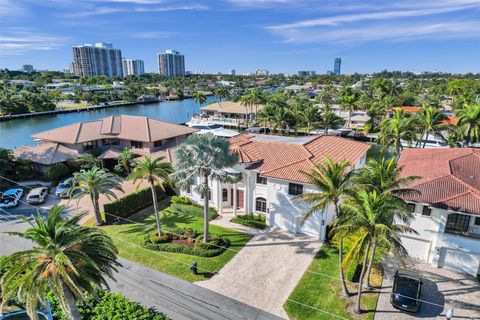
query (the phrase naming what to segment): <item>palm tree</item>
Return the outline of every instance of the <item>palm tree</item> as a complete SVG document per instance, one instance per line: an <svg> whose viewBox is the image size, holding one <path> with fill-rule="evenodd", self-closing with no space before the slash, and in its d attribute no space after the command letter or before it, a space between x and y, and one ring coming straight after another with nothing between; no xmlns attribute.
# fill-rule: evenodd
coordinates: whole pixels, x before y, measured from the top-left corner
<svg viewBox="0 0 480 320"><path fill-rule="evenodd" d="M350 128L351 126L351 118L352 112L356 110L357 108L357 98L356 93L351 90L345 90L340 98L340 103L344 109L348 111L348 118L347 127Z"/></svg>
<svg viewBox="0 0 480 320"><path fill-rule="evenodd" d="M380 195L375 191L370 192L362 191L353 195L347 196L341 205L342 215L336 223L332 231L339 235L349 235L353 234L357 235L353 245L347 255L345 261L347 264L363 256L362 268L359 280L359 286L355 313L361 313L361 299L363 288L363 282L365 275L368 257L370 254L372 262L376 247L379 246L391 251L398 257L406 256L406 250L401 243L400 234L408 232L415 232L404 222L408 222L412 215L404 205L395 198L386 193ZM396 223L396 219L400 219L403 223Z"/></svg>
<svg viewBox="0 0 480 320"><path fill-rule="evenodd" d="M466 140L469 145L476 142L480 142L480 103L475 105L468 105L461 109L456 110L455 114L458 118L458 126L466 126Z"/></svg>
<svg viewBox="0 0 480 320"><path fill-rule="evenodd" d="M231 152L229 148L229 142L223 138L209 133L201 135L190 135L185 142L179 146L176 153L177 157L177 161L175 165L175 171L172 177L182 189L187 189L191 186L196 185L197 178L203 181L193 189L203 195L204 203L204 229L203 242L207 242L209 238L209 193L210 189L209 184L209 179L216 179L222 182L232 181L238 179L238 175L227 170L238 162L238 154Z"/></svg>
<svg viewBox="0 0 480 320"><path fill-rule="evenodd" d="M424 104L421 108L416 118L415 122L422 128L421 133L420 144L423 137L425 136L425 141L422 148L425 148L428 139L431 134L436 134L443 137L441 131L447 128L447 125L441 122L447 117L443 114L442 110L434 105Z"/></svg>
<svg viewBox="0 0 480 320"><path fill-rule="evenodd" d="M215 89L215 94L222 102L230 96L230 92L227 87L222 86Z"/></svg>
<svg viewBox="0 0 480 320"><path fill-rule="evenodd" d="M68 180L72 185L67 192L70 198L79 199L86 195L89 196L93 204L96 221L96 225L99 226L103 224L103 220L100 213L99 200L99 196L103 194L110 200L118 198L116 194L112 191L115 190L123 192L121 184L122 182L122 178L102 168L94 167L89 170L84 170L74 173L74 176Z"/></svg>
<svg viewBox="0 0 480 320"><path fill-rule="evenodd" d="M353 172L349 171L350 163L344 160L335 163L332 159L328 158L322 163L315 163L313 169L309 172L303 172L307 177L309 183L315 187L316 191L302 194L297 196L299 202L306 203L310 206L304 214L303 221L306 221L311 214L318 211L322 211L332 205L334 206L335 217L337 220L340 216L339 205L340 199L349 193L352 188L352 180ZM343 237L339 235L339 255L340 275L342 282L342 289L345 296L349 297L350 294L346 285L343 267Z"/></svg>
<svg viewBox="0 0 480 320"><path fill-rule="evenodd" d="M50 210L45 222L39 213L33 222L25 218L23 219L31 226L23 232L15 232L9 233L33 242L33 248L14 253L6 258L3 263L10 266L0 280L3 302L19 297L25 304L29 316L33 319L38 319L36 311L41 299L46 296L47 292L52 290L60 302L61 308L70 319L80 320L81 316L76 305L76 300L82 300L86 293L95 294L95 289L101 286L109 287L106 278L113 278L113 273L120 265L117 261L117 251L111 239L101 230L97 228L89 228L78 226L78 222L83 215L78 215L72 218L63 219L61 215L66 207L62 206L53 206Z"/></svg>
<svg viewBox="0 0 480 320"><path fill-rule="evenodd" d="M136 163L132 172L127 178L135 183L143 181L147 181L150 185L154 210L156 216L157 230L159 236L162 236L161 230L160 215L158 211L156 188L157 184L159 186L164 190L164 184L169 179L169 175L173 172L173 167L169 162L165 162L165 157L161 156L153 160L148 155ZM137 190L140 186L140 183L137 184Z"/></svg>
<svg viewBox="0 0 480 320"><path fill-rule="evenodd" d="M318 123L320 127L324 129L324 132L327 136L328 134L329 129L333 129L338 127L344 124L344 120L335 114L335 112L329 106L325 106L323 110L320 115L320 118Z"/></svg>
<svg viewBox="0 0 480 320"><path fill-rule="evenodd" d="M403 110L399 109L395 109L392 118L386 118L381 122L380 126L381 130L380 135L380 141L383 145L384 152L388 147L392 147L394 151L395 156L398 158L403 147L402 141L406 141L407 143L411 143L415 139L416 135L415 129L413 125L413 120L416 118L407 118L406 114Z"/></svg>
<svg viewBox="0 0 480 320"><path fill-rule="evenodd" d="M135 155L131 149L125 148L124 149L119 155L118 158L118 163L115 167L116 172L123 172L127 174L131 173L131 168L133 164L133 160L135 157Z"/></svg>
<svg viewBox="0 0 480 320"><path fill-rule="evenodd" d="M197 91L193 93L193 97L195 102L199 104L199 108L201 109L202 104L203 104L207 101L207 97L206 96L203 92L199 91ZM194 112L192 109L192 117Z"/></svg>
<svg viewBox="0 0 480 320"><path fill-rule="evenodd" d="M257 114L258 108L258 106L264 102L264 99L261 90L257 88L253 89L249 89L245 94L240 97L241 104L245 106L246 113L245 118L246 116L246 125L248 126L249 117L248 110L248 106L250 109L250 115L253 111L253 106L255 106L255 119Z"/></svg>
<svg viewBox="0 0 480 320"><path fill-rule="evenodd" d="M278 130L276 131L282 135L283 135L283 129L286 128L286 127L288 123L291 118L291 112L285 108L280 107L276 107L273 111L273 117L271 120L273 123L273 130Z"/></svg>
<svg viewBox="0 0 480 320"><path fill-rule="evenodd" d="M307 134L310 135L310 131L313 126L319 121L319 112L318 108L310 103L301 111L300 116L302 121L307 127Z"/></svg>

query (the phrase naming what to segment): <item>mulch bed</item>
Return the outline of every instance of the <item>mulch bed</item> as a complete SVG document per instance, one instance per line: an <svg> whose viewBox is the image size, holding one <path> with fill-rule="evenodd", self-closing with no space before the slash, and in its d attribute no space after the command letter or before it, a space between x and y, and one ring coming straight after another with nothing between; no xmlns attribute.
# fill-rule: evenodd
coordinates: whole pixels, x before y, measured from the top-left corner
<svg viewBox="0 0 480 320"><path fill-rule="evenodd" d="M184 239L175 239L177 240L172 240L171 243L184 245L192 248L195 248L195 243Z"/></svg>

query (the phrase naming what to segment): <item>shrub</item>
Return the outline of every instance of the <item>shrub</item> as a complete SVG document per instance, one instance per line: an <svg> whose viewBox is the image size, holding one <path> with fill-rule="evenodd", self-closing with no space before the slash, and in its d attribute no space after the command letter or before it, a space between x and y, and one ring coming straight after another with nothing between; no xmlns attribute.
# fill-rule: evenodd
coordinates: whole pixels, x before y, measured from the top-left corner
<svg viewBox="0 0 480 320"><path fill-rule="evenodd" d="M62 163L56 163L49 166L46 174L49 180L53 182L57 182L68 176L70 173L68 166Z"/></svg>
<svg viewBox="0 0 480 320"><path fill-rule="evenodd" d="M168 320L170 318L157 311L152 308L147 308L136 302L131 301L122 294L98 290L97 294L99 299L97 301L92 295L86 295L85 301L78 301L77 306L81 315L82 319L107 319L126 320L135 319ZM62 320L68 320L68 317L64 314L57 297L51 292L47 296L47 297L55 319Z"/></svg>
<svg viewBox="0 0 480 320"><path fill-rule="evenodd" d="M239 215L235 216L232 220L232 222L240 224L247 226L256 228L260 229L264 229L266 226L266 218L264 215L258 214L260 215L247 214L245 215Z"/></svg>
<svg viewBox="0 0 480 320"><path fill-rule="evenodd" d="M192 204L192 202L188 197L184 196L174 196L171 198L172 202L172 203L176 203L188 205Z"/></svg>
<svg viewBox="0 0 480 320"><path fill-rule="evenodd" d="M197 205L191 204L193 205L189 205L178 203L172 203L170 206L171 210L175 213L180 214L190 215L194 216L203 217L203 206ZM209 221L215 219L218 215L215 209L216 208L209 208Z"/></svg>
<svg viewBox="0 0 480 320"><path fill-rule="evenodd" d="M138 191L134 193L129 194L108 204L104 204L104 210L107 214L105 216L107 223L111 223L115 218L115 216L118 216L126 218L135 213L152 205L153 204L151 190L150 188L146 188ZM160 199L164 197L165 193L159 186L156 186L157 198Z"/></svg>

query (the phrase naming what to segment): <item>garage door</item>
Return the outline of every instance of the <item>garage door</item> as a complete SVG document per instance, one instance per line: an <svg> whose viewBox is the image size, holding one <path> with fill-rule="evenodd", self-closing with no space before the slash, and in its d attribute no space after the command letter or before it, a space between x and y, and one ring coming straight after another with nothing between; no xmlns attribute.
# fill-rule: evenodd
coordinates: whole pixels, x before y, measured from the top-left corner
<svg viewBox="0 0 480 320"><path fill-rule="evenodd" d="M279 212L275 212L274 215L274 226L276 227L294 232L293 216L290 215L286 213Z"/></svg>
<svg viewBox="0 0 480 320"><path fill-rule="evenodd" d="M476 276L479 270L480 260L480 256L455 250L445 249L445 257L443 266L454 270L464 272Z"/></svg>
<svg viewBox="0 0 480 320"><path fill-rule="evenodd" d="M427 240L411 237L405 236L401 236L401 240L403 245L406 249L408 253L409 257L426 261L428 260L428 258L430 247L431 242Z"/></svg>

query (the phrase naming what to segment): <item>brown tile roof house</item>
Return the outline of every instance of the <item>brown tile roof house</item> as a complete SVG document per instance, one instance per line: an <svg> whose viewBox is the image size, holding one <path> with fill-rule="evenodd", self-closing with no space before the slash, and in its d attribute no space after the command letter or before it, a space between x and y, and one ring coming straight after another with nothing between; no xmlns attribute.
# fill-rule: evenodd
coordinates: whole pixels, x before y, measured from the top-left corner
<svg viewBox="0 0 480 320"><path fill-rule="evenodd" d="M22 146L16 149L13 154L15 158L27 160L44 165L48 165L63 162L69 159L77 159L81 155L76 151L66 147L60 144L56 143L47 142L33 147L31 146Z"/></svg>
<svg viewBox="0 0 480 320"><path fill-rule="evenodd" d="M229 139L231 150L238 153L240 158L240 163L252 163L251 167L259 170L261 175L263 176L299 182L308 183L306 176L300 171L307 171L313 167L313 162L321 162L328 157L335 161L348 160L351 164L355 164L369 149L370 145L360 142L334 136L322 136L299 138L286 138L282 142L279 137L251 134L243 134Z"/></svg>
<svg viewBox="0 0 480 320"><path fill-rule="evenodd" d="M113 138L128 140L147 142L151 142L176 137L181 135L194 133L199 130L184 126L146 117L125 115L119 115L86 122L80 122L36 134L32 135L33 139L38 139L62 143L73 144L81 143L95 140Z"/></svg>
<svg viewBox="0 0 480 320"><path fill-rule="evenodd" d="M480 215L480 149L472 148L445 148L415 149L405 149L398 163L403 166L402 176L418 176L422 177L414 182L408 187L418 190L420 194L406 196L404 200L420 203L425 203L430 205L436 207Z"/></svg>
<svg viewBox="0 0 480 320"><path fill-rule="evenodd" d="M223 102L215 102L201 108L202 110L206 111L222 113L239 114L243 115L253 113L262 110L264 106L261 103L257 106L247 106L240 103L240 102L225 101Z"/></svg>

